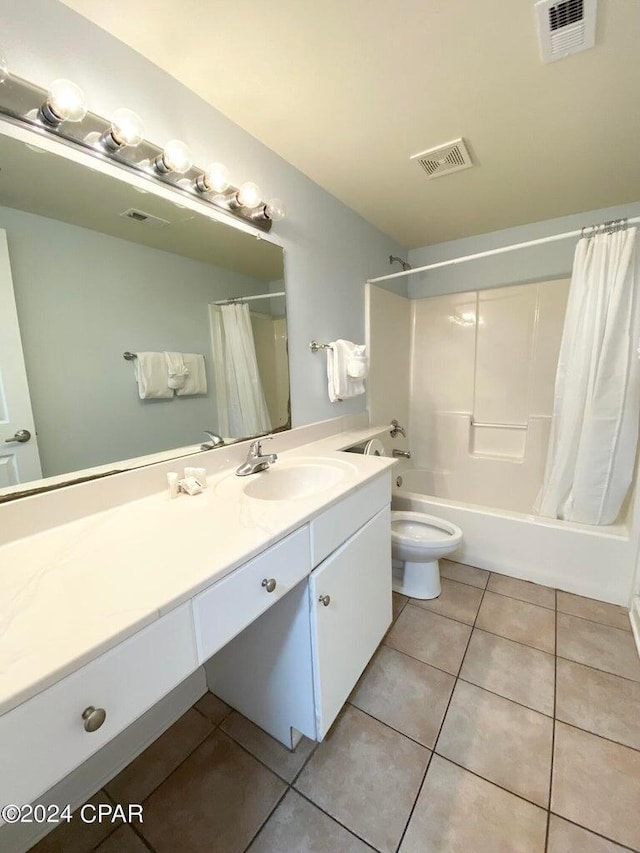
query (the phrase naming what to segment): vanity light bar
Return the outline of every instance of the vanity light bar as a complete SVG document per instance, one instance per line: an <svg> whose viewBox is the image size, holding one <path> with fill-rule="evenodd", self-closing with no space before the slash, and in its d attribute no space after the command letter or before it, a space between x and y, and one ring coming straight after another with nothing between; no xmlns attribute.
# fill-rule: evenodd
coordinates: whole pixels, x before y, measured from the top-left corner
<svg viewBox="0 0 640 853"><path fill-rule="evenodd" d="M84 94L80 88L70 81L62 79L53 82L48 91L9 73L0 53L0 113L17 123L29 126L34 132L52 135L78 146L96 158L106 159L153 181L171 185L175 190L214 206L231 217L244 221L265 232L270 231L273 222L284 217L284 204L276 199L265 202L257 185L248 181L237 188L230 183L228 170L222 163L212 163L204 169L193 165L190 149L181 140L172 140L162 149L145 140L142 120L132 111L124 108L115 111L109 121L87 110Z"/></svg>

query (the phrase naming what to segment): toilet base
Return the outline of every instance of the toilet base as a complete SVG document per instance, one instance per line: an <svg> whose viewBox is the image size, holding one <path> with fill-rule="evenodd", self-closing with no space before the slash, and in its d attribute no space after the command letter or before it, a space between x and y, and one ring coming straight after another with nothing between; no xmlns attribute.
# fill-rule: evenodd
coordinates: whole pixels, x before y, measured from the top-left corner
<svg viewBox="0 0 640 853"><path fill-rule="evenodd" d="M441 592L439 565L438 560L423 562L398 561L394 559L392 571L392 587L395 592L414 598L426 600L438 597Z"/></svg>

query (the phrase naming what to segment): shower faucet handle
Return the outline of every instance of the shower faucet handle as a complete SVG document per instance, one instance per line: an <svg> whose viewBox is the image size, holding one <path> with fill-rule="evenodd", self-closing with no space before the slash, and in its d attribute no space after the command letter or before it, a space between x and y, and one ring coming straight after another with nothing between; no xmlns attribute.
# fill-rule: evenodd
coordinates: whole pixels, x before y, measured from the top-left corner
<svg viewBox="0 0 640 853"><path fill-rule="evenodd" d="M393 419L390 424L391 429L390 430L390 436L395 439L399 434L406 438L406 433L404 428L399 425L398 419Z"/></svg>

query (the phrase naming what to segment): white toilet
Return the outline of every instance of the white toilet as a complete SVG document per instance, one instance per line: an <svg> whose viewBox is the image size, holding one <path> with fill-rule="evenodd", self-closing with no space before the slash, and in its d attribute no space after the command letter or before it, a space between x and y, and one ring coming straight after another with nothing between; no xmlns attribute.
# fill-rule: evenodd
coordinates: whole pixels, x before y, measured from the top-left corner
<svg viewBox="0 0 640 853"><path fill-rule="evenodd" d="M461 544L463 536L461 529L448 521L423 513L407 511L391 511L393 588L397 592L417 599L431 599L440 595L441 589L438 559L449 555Z"/></svg>

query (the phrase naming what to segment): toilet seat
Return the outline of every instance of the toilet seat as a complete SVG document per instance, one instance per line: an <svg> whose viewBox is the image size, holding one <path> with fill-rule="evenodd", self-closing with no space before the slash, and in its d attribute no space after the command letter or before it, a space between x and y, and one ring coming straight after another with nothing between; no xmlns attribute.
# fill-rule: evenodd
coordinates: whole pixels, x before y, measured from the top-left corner
<svg viewBox="0 0 640 853"><path fill-rule="evenodd" d="M420 549L425 547L431 550L439 550L445 548L453 550L462 540L462 532L460 528L446 520L418 512L404 511L391 511L392 544L404 550Z"/></svg>

